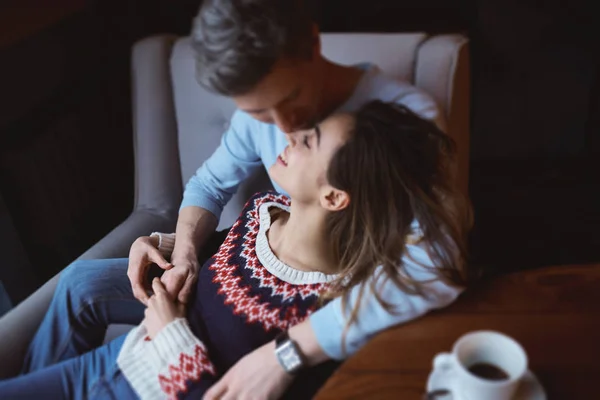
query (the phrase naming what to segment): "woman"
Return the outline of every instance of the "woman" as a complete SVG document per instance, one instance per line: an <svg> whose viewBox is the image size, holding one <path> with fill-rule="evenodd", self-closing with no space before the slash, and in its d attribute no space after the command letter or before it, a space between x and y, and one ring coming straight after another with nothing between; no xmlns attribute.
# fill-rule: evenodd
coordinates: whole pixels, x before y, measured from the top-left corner
<svg viewBox="0 0 600 400"><path fill-rule="evenodd" d="M459 196L454 190L449 174L453 148L451 140L431 123L421 119L404 107L374 101L352 115L338 114L305 132L302 141L289 145L270 169L271 176L291 197L264 192L251 198L220 249L201 270L194 301L187 313L171 299L157 278L153 282L154 295L149 303L144 322L127 335L84 355L32 373L0 383L0 397L38 398L42 394L48 398L198 398L244 355L272 340L280 333L304 319L325 301L336 296L347 296L349 289L366 281L374 275L388 279L404 291L427 296L423 281L417 273L400 262L407 246L421 241L436 268L429 270L436 278L457 286L466 285L464 238L467 226ZM311 397L331 371L332 365L323 365L321 369L308 369L298 376L288 393L291 397ZM174 235L161 235L159 249L166 254L172 250ZM359 296L379 296L378 287L362 285ZM347 325L356 323L357 306L348 312ZM388 312L395 312L393 305L386 305Z"/></svg>

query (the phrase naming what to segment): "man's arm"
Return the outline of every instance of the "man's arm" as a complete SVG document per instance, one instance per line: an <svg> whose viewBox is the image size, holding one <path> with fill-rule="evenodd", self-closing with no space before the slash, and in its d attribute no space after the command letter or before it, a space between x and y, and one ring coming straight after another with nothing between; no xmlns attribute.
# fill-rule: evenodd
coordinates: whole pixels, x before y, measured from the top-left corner
<svg viewBox="0 0 600 400"><path fill-rule="evenodd" d="M238 189L239 185L262 165L254 140L256 122L246 114L236 110L231 120L230 127L224 135L219 146L211 156L197 171L186 185L177 223L175 245L171 259L174 268L166 272L163 279L169 293L178 295L178 300L185 303L197 276L197 258L199 251L216 228L221 214L224 207Z"/></svg>
<svg viewBox="0 0 600 400"><path fill-rule="evenodd" d="M197 171L190 179L186 185L176 228L177 239L174 251L174 256L198 251L216 227L221 214L224 207L238 189L239 185L262 165L254 140L256 122L248 115L237 110L232 117L230 127L223 137L219 146L211 156Z"/></svg>
<svg viewBox="0 0 600 400"><path fill-rule="evenodd" d="M198 250L204 245L206 241L215 230L218 224L218 220L214 214L203 208L195 206L189 206L180 210L176 228L176 234L177 240L172 255L171 260L178 260L190 257L197 260L198 256Z"/></svg>

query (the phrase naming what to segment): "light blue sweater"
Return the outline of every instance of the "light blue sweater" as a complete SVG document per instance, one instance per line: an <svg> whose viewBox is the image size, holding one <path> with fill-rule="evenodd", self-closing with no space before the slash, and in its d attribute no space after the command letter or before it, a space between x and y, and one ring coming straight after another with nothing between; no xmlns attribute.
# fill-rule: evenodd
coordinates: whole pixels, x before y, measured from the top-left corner
<svg viewBox="0 0 600 400"><path fill-rule="evenodd" d="M273 124L261 123L240 110L234 113L229 128L223 137L220 145L213 154L187 183L181 207L195 206L204 208L219 218L224 207L236 191L241 182L263 166L268 169L287 145L286 136ZM331 358L342 359L354 353L375 334L394 325L414 319L433 309L446 306L458 296L461 290L437 281L425 284L426 297L411 295L397 289L392 283L380 279L377 283L378 290L386 302L397 305L396 313L391 314L381 307L374 296L364 296L358 316L358 323L352 325L347 332L345 353L342 348L342 338L347 314L343 312L340 299L334 300L310 316L310 323L322 348ZM419 89L405 82L397 81L386 76L374 65L365 64L358 66L366 70L354 93L337 111L354 111L370 100L402 103L423 117L434 120L440 128L445 129L444 117L431 97ZM408 252L403 261L415 279L432 279L432 274L420 265L431 266L431 261L422 245L408 245ZM351 292L349 307L356 303L358 287ZM285 193L278 185L272 182L277 191Z"/></svg>

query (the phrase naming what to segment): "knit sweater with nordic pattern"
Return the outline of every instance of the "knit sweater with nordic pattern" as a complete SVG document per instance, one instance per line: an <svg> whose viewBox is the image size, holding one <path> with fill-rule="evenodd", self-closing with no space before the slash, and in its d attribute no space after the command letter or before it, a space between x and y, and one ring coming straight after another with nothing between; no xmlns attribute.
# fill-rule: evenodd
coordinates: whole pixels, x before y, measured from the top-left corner
<svg viewBox="0 0 600 400"><path fill-rule="evenodd" d="M195 295L186 319L178 319L161 330L153 340L148 340L145 327L139 326L129 333L118 357L118 364L127 380L141 399L164 399L199 398L224 373L246 354L274 339L278 333L304 320L317 308L318 296L336 276L317 272L305 272L293 269L276 258L268 244L267 232L271 224L271 208L289 209L289 198L270 192L256 195L250 199L219 250L201 269ZM287 397L310 398L336 365L330 364L317 369L308 370L296 380Z"/></svg>

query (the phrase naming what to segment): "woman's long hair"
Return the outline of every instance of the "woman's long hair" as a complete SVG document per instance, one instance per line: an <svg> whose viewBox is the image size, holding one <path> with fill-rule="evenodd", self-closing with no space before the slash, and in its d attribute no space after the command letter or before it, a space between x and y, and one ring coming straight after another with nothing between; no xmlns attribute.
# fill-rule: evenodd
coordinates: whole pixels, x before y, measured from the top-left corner
<svg viewBox="0 0 600 400"><path fill-rule="evenodd" d="M335 259L339 261L340 275L323 299L343 296L343 310L346 310L350 288L361 284L360 292L347 322L348 326L356 321L358 308L366 291L371 291L388 312L393 312L393 306L383 301L375 286L376 279L370 280L370 285L364 285L372 275L382 273L399 288L407 293L424 295L423 283L415 280L402 262L408 241L420 240L428 253L434 266L431 270L435 277L452 285L465 286L469 277L466 268L466 236L471 225L470 207L456 187L453 177L455 145L451 138L438 129L434 123L424 120L402 105L372 101L354 114L355 123L347 142L339 148L331 160L327 174L328 184L349 194L350 202L347 208L327 215L326 226ZM412 222L417 221L421 232L412 230Z"/></svg>

